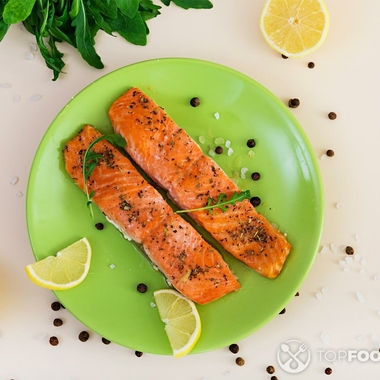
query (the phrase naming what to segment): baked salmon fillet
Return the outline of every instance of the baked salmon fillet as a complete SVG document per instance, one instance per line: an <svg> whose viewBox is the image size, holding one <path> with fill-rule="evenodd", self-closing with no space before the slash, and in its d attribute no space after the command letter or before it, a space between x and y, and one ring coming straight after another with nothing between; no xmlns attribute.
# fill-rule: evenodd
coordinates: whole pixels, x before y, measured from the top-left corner
<svg viewBox="0 0 380 380"><path fill-rule="evenodd" d="M167 190L169 195L179 207L186 210L204 207L211 198L214 202L222 192L229 199L235 192L240 193L240 189L210 157L206 156L196 142L181 128L174 122L166 112L147 95L136 87L128 90L111 105L108 113L115 132L123 136L127 142L126 150L134 161L160 186ZM265 277L276 278L282 269L291 247L285 236L276 229L261 215L255 209L248 199L229 206L227 212L214 208L212 213L205 210L190 213L191 217L214 237L228 252Z"/></svg>
<svg viewBox="0 0 380 380"><path fill-rule="evenodd" d="M143 178L127 157L105 140L101 140L91 149L97 154L101 155L92 173L87 179L88 194L93 194L92 200L106 216L108 220L120 230L125 237L139 243L149 258L158 268L178 291L188 298L199 304L206 304L240 288L240 284L218 251L205 241L199 233L187 222L173 211L163 198L160 193ZM91 126L87 124L72 140L68 141L63 151L66 170L78 186L84 191L83 171L83 159L85 152L92 141L99 137L101 133Z"/></svg>

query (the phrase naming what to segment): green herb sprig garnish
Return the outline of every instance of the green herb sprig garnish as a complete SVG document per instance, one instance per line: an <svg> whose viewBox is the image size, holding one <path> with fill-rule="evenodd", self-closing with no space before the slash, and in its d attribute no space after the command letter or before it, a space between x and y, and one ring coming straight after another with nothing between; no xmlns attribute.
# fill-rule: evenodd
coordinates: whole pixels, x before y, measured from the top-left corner
<svg viewBox="0 0 380 380"><path fill-rule="evenodd" d="M115 134L110 134L106 135L102 135L90 143L84 154L83 159L83 165L82 172L84 184L84 189L87 199L87 207L89 208L91 217L94 217L92 206L92 199L96 192L93 191L89 193L87 184L87 180L91 175L99 161L99 160L104 159L104 156L91 150L94 145L103 140L109 141L112 145L117 146L123 148L127 145L124 139L121 135Z"/></svg>
<svg viewBox="0 0 380 380"><path fill-rule="evenodd" d="M206 206L198 208L185 210L179 210L175 213L186 213L204 210L208 210L211 215L214 215L213 209L218 208L224 212L228 210L228 205L232 204L236 204L236 202L251 198L250 190L246 190L240 193L234 192L232 196L228 199L225 193L220 193L216 201L212 197L208 198L208 201Z"/></svg>

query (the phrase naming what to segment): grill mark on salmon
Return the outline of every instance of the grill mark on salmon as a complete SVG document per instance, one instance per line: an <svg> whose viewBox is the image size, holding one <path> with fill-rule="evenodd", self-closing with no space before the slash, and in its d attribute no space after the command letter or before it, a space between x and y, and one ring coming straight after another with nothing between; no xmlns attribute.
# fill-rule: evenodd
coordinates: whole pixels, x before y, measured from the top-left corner
<svg viewBox="0 0 380 380"><path fill-rule="evenodd" d="M87 181L89 194L94 193L92 200L106 216L109 221L113 224L126 236L140 244L150 259L177 290L190 299L200 304L208 303L240 288L240 284L218 251L208 244L192 226L172 210L162 197L160 193L144 179L130 161L107 141L103 140L95 144L93 150L105 158L100 160ZM86 125L72 140L68 141L63 151L66 170L80 188L84 191L84 185L82 171L84 154L90 143L102 135L90 125Z"/></svg>
<svg viewBox="0 0 380 380"><path fill-rule="evenodd" d="M209 197L216 201L220 193L225 193L228 199L236 192L242 192L237 186L212 159L204 154L196 142L170 118L170 116L147 95L136 87L128 90L111 105L108 113L115 132L121 134L127 142L126 150L132 158L159 186L163 187L178 206L183 209L192 209L206 206ZM274 278L280 273L291 248L290 244L285 237L267 221L265 217L259 214L248 199L229 207L225 212L219 209L214 209L212 214L206 210L189 213L191 217L206 230L231 254L265 277Z"/></svg>

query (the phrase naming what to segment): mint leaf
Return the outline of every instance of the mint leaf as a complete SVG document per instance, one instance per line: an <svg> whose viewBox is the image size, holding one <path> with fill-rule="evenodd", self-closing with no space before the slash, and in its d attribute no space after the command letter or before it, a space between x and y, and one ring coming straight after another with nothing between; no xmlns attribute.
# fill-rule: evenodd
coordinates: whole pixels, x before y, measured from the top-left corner
<svg viewBox="0 0 380 380"><path fill-rule="evenodd" d="M208 0L160 0L167 6L169 6L171 1L178 6L184 9L194 8L195 9L209 9L213 8L213 4Z"/></svg>

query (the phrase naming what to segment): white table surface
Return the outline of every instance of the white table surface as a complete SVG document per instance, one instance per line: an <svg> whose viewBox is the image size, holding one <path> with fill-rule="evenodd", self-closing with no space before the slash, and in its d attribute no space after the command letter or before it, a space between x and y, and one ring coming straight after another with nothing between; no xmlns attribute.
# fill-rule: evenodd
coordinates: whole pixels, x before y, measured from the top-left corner
<svg viewBox="0 0 380 380"><path fill-rule="evenodd" d="M264 0L215 0L212 10L184 10L173 5L162 8L162 15L147 22L151 31L146 47L133 46L119 37L113 38L100 31L95 45L106 66L103 70L92 69L80 58L77 51L66 45L60 47L65 54L66 72L56 83L51 80L51 73L37 51L32 61L24 58L35 38L18 26L13 26L0 44L0 84L10 83L10 88L0 87L0 153L1 171L0 184L0 378L20 380L91 379L180 379L184 380L247 379L271 379L265 367L274 365L278 379L322 379L326 377L337 379L380 379L380 362L342 358L349 351L369 353L380 348L380 257L376 239L378 235L380 208L379 196L380 128L379 106L380 64L380 4L378 0L354 1L326 0L331 16L331 25L327 40L319 50L304 58L284 60L265 43L259 29L259 17ZM293 299L286 307L286 313L275 317L261 329L238 343L246 365L240 367L235 364L235 356L226 348L202 354L189 355L181 359L148 354L136 358L134 351L116 344L104 345L95 332L85 344L78 340L78 332L87 329L66 310L55 312L49 306L55 299L54 294L31 283L24 272L24 266L33 260L26 224L25 211L26 188L31 163L41 138L56 115L75 94L96 79L118 68L137 62L161 57L186 57L203 59L226 65L251 77L266 87L286 103L289 98L298 97L302 105L292 111L310 139L322 173L325 193L325 220L320 246L326 248L317 254L311 270L299 290L300 296ZM308 368L300 374L287 373L279 367L276 356L281 344L293 338L308 343L312 359ZM339 263L347 257L340 247L352 245L357 256L344 267ZM60 336L60 344L54 348L47 340L50 335ZM326 149L333 149L336 156L320 160ZM55 317L63 318L64 326L54 327L52 322ZM338 118L332 122L326 115L331 111L337 112ZM37 103L30 100L35 93L43 96ZM324 374L325 367L332 367L333 373L329 376ZM316 62L314 70L307 67L308 61ZM19 181L12 186L11 179L16 175ZM320 338L323 333L331 339L327 342ZM360 302L357 291L365 298ZM14 102L14 96L20 96L19 102Z"/></svg>

